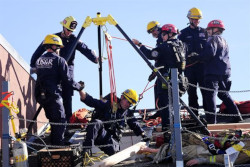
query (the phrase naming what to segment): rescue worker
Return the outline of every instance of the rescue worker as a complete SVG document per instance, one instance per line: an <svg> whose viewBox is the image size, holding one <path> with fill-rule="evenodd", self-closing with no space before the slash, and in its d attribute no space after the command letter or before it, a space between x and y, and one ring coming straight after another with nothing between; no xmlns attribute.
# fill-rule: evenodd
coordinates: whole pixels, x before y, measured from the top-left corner
<svg viewBox="0 0 250 167"><path fill-rule="evenodd" d="M130 117L126 121L131 130L133 130L136 135L141 135L143 140L146 142L150 140L145 134L144 130L140 126L133 114L133 111L128 108L136 104L138 100L138 96L135 90L131 89L126 89L122 94L120 99L118 99L116 107L113 107L110 100L104 100L106 99L101 100L95 99L84 91L80 91L80 95L81 101L90 107L94 107L95 108L90 125L88 125L86 130L87 132L85 141L83 143L83 147L87 147L90 148L95 145L106 145L111 144L105 147L99 147L104 153L108 155L112 155L119 151L119 142L122 135L123 130L126 125L125 121L125 117ZM105 123L105 121L114 121L110 123ZM116 121L117 119L120 121Z"/></svg>
<svg viewBox="0 0 250 167"><path fill-rule="evenodd" d="M161 34L163 41L164 42L152 50L150 55L145 55L148 59L157 61L156 66L157 67L164 67L159 69L159 70L162 75L168 82L171 77L170 74L170 68L178 68L180 73L182 71L179 67L184 65L179 63L183 63L185 56L183 52L184 51L184 47L181 41L176 38L178 33L178 29L172 24L166 24L162 26L161 30ZM164 83L162 82L160 78L157 78L156 83L156 96L158 99L158 106L159 108L166 107L169 103L169 99L168 86ZM163 131L167 131L170 122L169 117L169 112L168 108L164 108L149 118L155 118L159 116L161 116L162 120L162 127ZM141 43L137 43L140 48L144 47ZM169 138L166 135L164 138L165 140L166 143ZM181 62L177 62L177 59L181 59ZM176 58L177 55L181 57Z"/></svg>
<svg viewBox="0 0 250 167"><path fill-rule="evenodd" d="M70 16L64 19L61 23L64 29L60 32L54 34L58 36L62 39L62 41L64 46L60 51L60 56L67 60L67 57L73 44L76 39L76 36L72 33L74 32L77 25L77 22L74 17ZM74 78L74 68L75 50L79 51L84 55L91 61L94 63L98 63L98 59L93 50L89 49L87 45L81 41L78 41L76 47L76 48L67 62L68 63L69 71L69 75L73 80ZM71 87L66 84L62 83L62 88L63 90L62 95L63 99L63 103L65 110L67 122L69 122L69 120L72 115L72 101L73 91L72 87ZM35 63L38 58L44 53L46 49L44 48L42 44L41 43L34 53L31 59L31 63L30 64L32 71L35 71Z"/></svg>
<svg viewBox="0 0 250 167"><path fill-rule="evenodd" d="M156 42L156 46L157 48L160 44L164 43L163 42L161 34L161 30L160 23L157 21L152 21L147 24L147 32L152 35L153 38L157 38ZM151 53L151 50L147 48L143 45L139 45L141 46L140 49L144 54L146 57L150 57ZM157 109L157 103L156 105L157 99L156 93L157 91L157 87L154 87L155 101L155 106ZM151 81L155 79L156 75L153 73L149 76L148 80ZM136 39L134 39L132 40L135 45L137 45L142 44ZM155 66L158 66L157 60L155 60Z"/></svg>
<svg viewBox="0 0 250 167"><path fill-rule="evenodd" d="M209 37L206 45L203 52L198 56L192 56L198 60L204 62L204 73L205 87L214 91L206 91L206 96L205 96L207 107L207 111L210 113L206 113L206 118L207 122L211 124L216 123L216 115L215 117L216 109L216 94L222 100L229 112L226 114L235 114L238 116L232 116L224 118L223 121L228 122L238 122L242 120L241 115L236 105L233 101L228 91L229 91L231 86L231 82L229 78L231 74L231 67L229 59L229 48L227 43L225 39L221 35L225 29L224 24L221 20L213 20L208 23L207 32ZM220 92L224 90L226 92Z"/></svg>
<svg viewBox="0 0 250 167"><path fill-rule="evenodd" d="M65 111L62 102L62 91L60 86L61 82L62 82L69 87L73 88L79 91L84 88L80 84L73 81L72 77L69 76L69 72L67 63L64 58L60 57L59 54L60 48L63 48L63 44L61 38L56 35L47 35L43 42L43 46L46 50L46 53L45 53L37 59L35 66L37 71L37 78L35 90L35 95L36 99L43 107L45 111L46 116L50 122L57 123L66 123ZM51 145L63 145L64 143L63 141L64 137L65 125L55 125L51 124Z"/></svg>
<svg viewBox="0 0 250 167"><path fill-rule="evenodd" d="M248 133L242 133L240 130L236 130L235 133L231 134L227 133L225 136L221 136L217 139L213 137L209 140L213 143L210 146L204 143L202 138L200 135L192 133L182 133L183 160L186 161L186 166L189 166L205 164L224 164L224 154L226 154L227 150L232 150L229 152L233 153L233 150L235 153L239 152L238 156L234 157L236 158L234 164L244 164L250 161L249 157L250 155L250 144L249 137L250 137ZM153 161L156 163L165 162L168 160L170 154L171 157L171 152L169 144L164 143L159 149L155 149L147 147L142 147L138 153L140 154L145 152L150 153L156 153ZM240 136L236 133L241 132Z"/></svg>
<svg viewBox="0 0 250 167"><path fill-rule="evenodd" d="M188 79L189 83L194 85L194 86L190 86L189 84L188 94L188 98L189 106L198 110L193 110L193 111L198 117L198 111L199 105L198 100L197 89L195 86L199 86L204 87L204 64L198 61L194 62L190 61L188 55L193 54L200 54L205 46L207 37L206 32L204 28L199 27L200 19L202 19L202 13L200 9L196 8L191 8L188 12L187 16L189 20L189 26L180 31L180 35L178 37L186 46L186 59L187 63L185 71L185 75ZM206 110L205 97L205 90L201 89L201 91L203 102L203 106L204 110Z"/></svg>

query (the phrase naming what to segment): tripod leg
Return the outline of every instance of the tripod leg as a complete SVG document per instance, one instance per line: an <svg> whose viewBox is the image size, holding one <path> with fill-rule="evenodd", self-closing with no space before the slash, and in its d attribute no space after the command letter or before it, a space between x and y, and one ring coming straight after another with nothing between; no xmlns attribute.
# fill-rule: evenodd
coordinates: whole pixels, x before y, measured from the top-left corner
<svg viewBox="0 0 250 167"><path fill-rule="evenodd" d="M193 119L196 119L194 120L200 124L198 125L201 125L204 129L204 130L207 134L211 134L210 133L209 131L206 127L199 119L191 109L186 105L182 99L180 99L180 103L184 106L189 113Z"/></svg>
<svg viewBox="0 0 250 167"><path fill-rule="evenodd" d="M34 121L38 118L37 117L39 114L42 108L42 106L40 105L35 114L32 120ZM34 123L34 122L30 122L29 127L28 125L28 130L27 135L29 132L30 134Z"/></svg>

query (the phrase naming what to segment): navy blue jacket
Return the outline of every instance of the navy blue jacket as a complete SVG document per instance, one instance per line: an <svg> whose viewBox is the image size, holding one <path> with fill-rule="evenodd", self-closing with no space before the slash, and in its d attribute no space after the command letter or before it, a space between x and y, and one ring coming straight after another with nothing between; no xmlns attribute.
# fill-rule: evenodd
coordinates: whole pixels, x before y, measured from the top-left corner
<svg viewBox="0 0 250 167"><path fill-rule="evenodd" d="M177 58L173 49L173 45L170 43L176 43L180 45L182 45L182 43L180 40L176 39L172 39L162 43L162 44L152 50L151 49L150 55L147 55L147 58L151 60L155 60L157 62L155 65L155 67L165 66L162 68L158 71L165 77L168 76L170 76L170 68L178 68ZM155 93L159 94L166 91L166 89L163 89L162 86L162 82L160 78L157 78L156 84L157 92Z"/></svg>
<svg viewBox="0 0 250 167"><path fill-rule="evenodd" d="M181 31L180 35L178 37L181 41L185 43L186 47L186 55L188 55L193 52L200 54L205 46L206 42L207 36L205 29L198 27L194 29L190 28L190 26L182 30Z"/></svg>
<svg viewBox="0 0 250 167"><path fill-rule="evenodd" d="M119 108L118 109L115 116L114 115L112 112L111 103L109 100L104 100L106 101L95 99L91 96L87 94L86 93L86 98L83 102L90 107L96 108L95 109L92 120L93 119L98 119L102 121L109 121L119 119L123 119L122 121L118 121L119 126L125 127L125 122L124 118L127 117L132 117L134 116L132 111L130 110L126 110L124 111L123 109ZM137 121L136 118L131 118L133 119L127 119L127 123L130 129L134 131L134 132L137 136L140 135L144 132ZM110 130L112 123L105 123L104 126L106 130L112 133Z"/></svg>
<svg viewBox="0 0 250 167"><path fill-rule="evenodd" d="M60 49L60 56L66 59L66 57L68 53L69 52L72 45L76 38L77 37L73 34L68 38L63 37L61 36L61 32L57 33L54 35L58 35L62 40L64 47ZM95 63L96 57L93 53L87 46L87 45L80 41L78 41L76 48L76 50L80 51L83 54L91 61ZM38 58L46 51L42 44L43 43L41 43L34 53L31 59L30 67L35 67L35 63ZM71 57L68 62L68 66L72 66L74 65L75 53L75 49L74 51L71 56Z"/></svg>
<svg viewBox="0 0 250 167"><path fill-rule="evenodd" d="M229 59L229 48L227 43L225 39L220 35L214 35L210 37L209 37L207 41L207 43L203 52L199 56L199 60L206 62L204 64L205 71L204 72L205 76L208 75L223 75L230 76L231 74L231 67Z"/></svg>
<svg viewBox="0 0 250 167"><path fill-rule="evenodd" d="M157 62L157 66L155 67L164 66L164 68L159 70L162 74L167 73L169 72L169 68L178 68L177 64L177 60L175 54L173 50L173 45L170 43L182 43L180 40L176 39L173 39L166 41L161 44L152 50L151 50L149 55L146 55L148 59L152 60L156 60Z"/></svg>
<svg viewBox="0 0 250 167"><path fill-rule="evenodd" d="M67 63L64 58L63 58L59 56L55 53L47 52L37 59L36 64L35 63L37 70L37 84L40 84L40 87L37 89L41 88L46 90L46 93L53 94L60 96L61 96L61 87L60 85L62 81L64 83L76 90L80 90L80 84L76 82L70 77L69 76L68 71L68 67Z"/></svg>
<svg viewBox="0 0 250 167"><path fill-rule="evenodd" d="M147 58L150 57L151 53L151 49L146 48L143 44L140 48L140 49L144 54ZM163 43L163 40L161 36L161 30L160 32L157 39L156 43L156 47L157 47ZM155 66L159 66L157 60L155 62Z"/></svg>

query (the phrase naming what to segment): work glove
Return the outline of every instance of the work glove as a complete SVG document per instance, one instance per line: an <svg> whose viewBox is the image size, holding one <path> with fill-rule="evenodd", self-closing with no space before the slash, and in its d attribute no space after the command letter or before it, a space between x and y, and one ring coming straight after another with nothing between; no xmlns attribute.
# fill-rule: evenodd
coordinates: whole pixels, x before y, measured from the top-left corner
<svg viewBox="0 0 250 167"><path fill-rule="evenodd" d="M187 62L186 64L191 64L199 60L198 59L199 54L195 52L191 52L193 53L190 53L187 57L186 63Z"/></svg>
<svg viewBox="0 0 250 167"><path fill-rule="evenodd" d="M85 85L86 84L82 81L77 82L80 84L80 91L84 89Z"/></svg>
<svg viewBox="0 0 250 167"><path fill-rule="evenodd" d="M155 72L153 72L149 75L148 80L150 82L155 79L156 75Z"/></svg>
<svg viewBox="0 0 250 167"><path fill-rule="evenodd" d="M141 135L142 137L142 141L146 142L150 141L150 139L145 133L144 131Z"/></svg>

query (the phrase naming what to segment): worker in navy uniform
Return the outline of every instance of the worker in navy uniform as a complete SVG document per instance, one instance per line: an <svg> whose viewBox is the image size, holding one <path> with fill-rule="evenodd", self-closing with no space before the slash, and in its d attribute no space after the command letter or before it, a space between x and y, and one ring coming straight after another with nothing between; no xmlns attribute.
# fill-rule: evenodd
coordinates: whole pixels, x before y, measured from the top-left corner
<svg viewBox="0 0 250 167"><path fill-rule="evenodd" d="M164 42L152 50L150 55L147 58L151 60L156 60L157 64L156 68L161 66L164 68L160 68L159 71L166 80L169 81L171 77L170 74L170 68L178 68L178 72L179 70L180 74L185 66L185 61L184 63L185 57L184 46L180 40L176 39L176 37L178 33L178 29L172 24L164 24L161 29L161 33L163 41ZM166 107L169 103L169 99L168 86L164 83L162 82L160 78L157 77L156 84L156 96L158 99L158 106L159 108ZM157 113L150 117L151 118L155 118L159 116L161 116L162 120L162 127L164 132L169 126L170 121L169 118L169 112L168 108L166 108L157 112ZM140 48L142 44L138 44ZM178 61L178 59L182 59Z"/></svg>
<svg viewBox="0 0 250 167"><path fill-rule="evenodd" d="M198 109L199 107L197 91L197 88L194 86L199 86L204 87L204 64L198 61L194 62L190 61L188 55L193 54L200 54L202 51L206 43L207 35L205 29L198 26L200 22L200 19L202 19L202 12L197 8L193 8L188 11L188 12L187 16L189 20L189 26L180 31L180 35L178 37L186 46L187 51L186 52L186 64L185 75L188 79L189 83L195 85L193 86L189 86L188 93L188 98L189 106L193 108ZM204 110L206 110L205 97L205 90L201 88L201 93L203 102L203 106ZM193 110L193 111L198 117L198 110Z"/></svg>
<svg viewBox="0 0 250 167"><path fill-rule="evenodd" d="M206 96L207 111L210 113L206 113L206 119L208 123L216 123L216 115L215 117L216 109L216 94L222 100L226 107L229 112L228 114L235 114L238 116L232 116L222 119L227 122L237 122L242 120L241 115L237 107L230 96L228 90L229 92L231 86L231 82L229 78L231 74L231 67L229 59L229 48L227 43L225 39L221 35L225 28L223 22L220 20L214 20L209 22L207 28L208 37L208 41L205 47L203 52L198 56L192 56L196 59L204 62L204 71L205 87L214 91L210 90L206 91Z"/></svg>
<svg viewBox="0 0 250 167"><path fill-rule="evenodd" d="M152 35L153 38L157 38L156 42L156 46L157 48L160 44L164 43L163 42L161 34L161 30L160 23L157 21L152 21L147 24L147 32ZM141 46L140 49L144 54L147 58L149 58L151 54L151 49L146 48L144 45L139 45ZM155 101L155 106L157 109L157 103L156 105L157 99L156 93L157 91L157 87L154 87ZM148 79L150 81L154 80L156 76L153 72L152 75L151 73ZM142 44L136 39L134 39L132 40L135 45L137 45ZM159 66L156 64L158 64L157 60L155 60L155 66Z"/></svg>
<svg viewBox="0 0 250 167"><path fill-rule="evenodd" d="M64 58L59 56L59 51L63 46L62 41L59 36L55 35L47 35L43 42L43 46L46 48L47 52L38 58L36 62L37 78L35 90L35 95L36 99L43 107L45 111L46 116L50 122L57 123L66 123L65 111L62 103L62 99L61 94L62 94L61 85L62 82L69 87L71 87L78 91L83 88L80 84L73 81L73 79L69 76L67 63ZM64 137L65 125L55 125L51 124L51 145L64 145L63 139Z"/></svg>
<svg viewBox="0 0 250 167"><path fill-rule="evenodd" d="M80 90L80 95L81 101L90 107L94 107L95 110L92 116L92 119L88 126L86 130L87 132L85 141L83 143L83 147L87 147L90 148L95 145L108 145L110 146L100 147L100 149L109 155L112 155L119 151L119 142L121 138L124 129L127 123L130 129L133 130L136 135L141 135L144 141L149 141L149 138L145 134L144 130L140 126L133 114L133 111L128 109L133 105L137 105L136 104L138 100L138 96L135 90L131 89L126 89L122 94L120 99L115 103L111 104L111 100L99 100L94 98L85 92ZM105 121L112 121L106 124ZM125 117L127 118L125 121Z"/></svg>
<svg viewBox="0 0 250 167"><path fill-rule="evenodd" d="M77 25L77 22L74 17L70 16L64 19L61 23L63 27L63 31L55 34L61 38L64 46L60 51L60 56L66 59L67 61L67 56L76 38L77 37L73 34L72 34L75 29ZM90 50L86 44L80 41L78 41L76 47L76 48L67 62L68 64L69 71L69 75L73 80L74 78L74 68L75 50L79 51L84 55L91 61L94 63L98 63L98 57L96 56L94 51ZM67 122L69 122L69 120L72 115L72 103L73 89L69 86L68 86L63 83L62 84L62 88L63 90L62 95L63 99L63 103L65 110ZM45 49L41 43L34 53L31 59L31 63L30 64L32 71L35 71L35 63L38 58L45 52Z"/></svg>

